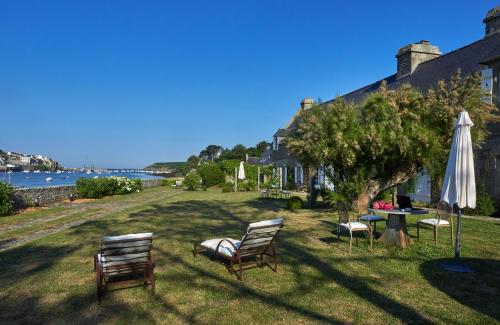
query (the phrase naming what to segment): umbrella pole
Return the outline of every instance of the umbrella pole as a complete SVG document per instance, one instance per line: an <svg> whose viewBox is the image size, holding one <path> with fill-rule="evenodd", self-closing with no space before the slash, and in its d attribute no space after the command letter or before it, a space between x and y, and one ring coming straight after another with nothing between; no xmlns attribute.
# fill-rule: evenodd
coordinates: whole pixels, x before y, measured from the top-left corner
<svg viewBox="0 0 500 325"><path fill-rule="evenodd" d="M455 258L457 261L460 257L460 245L461 227L461 216L462 212L460 208L458 208L457 219L457 231L456 235L455 252Z"/></svg>

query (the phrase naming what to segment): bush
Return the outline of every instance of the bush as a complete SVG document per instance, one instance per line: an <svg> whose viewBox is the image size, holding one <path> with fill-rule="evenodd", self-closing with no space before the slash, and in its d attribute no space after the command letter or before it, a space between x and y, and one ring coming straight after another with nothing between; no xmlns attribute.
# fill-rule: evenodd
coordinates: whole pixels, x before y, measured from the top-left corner
<svg viewBox="0 0 500 325"><path fill-rule="evenodd" d="M238 191L255 191L257 187L257 182L254 180L245 180L241 181L242 180L238 181Z"/></svg>
<svg viewBox="0 0 500 325"><path fill-rule="evenodd" d="M295 210L302 209L304 205L303 201L300 197L296 196L293 196L289 198L287 204L287 208L290 210Z"/></svg>
<svg viewBox="0 0 500 325"><path fill-rule="evenodd" d="M195 190L199 187L201 182L201 178L199 174L195 172L190 172L192 173L187 174L184 181L184 185L188 188L188 190L194 191Z"/></svg>
<svg viewBox="0 0 500 325"><path fill-rule="evenodd" d="M9 215L12 213L13 208L11 200L12 200L13 190L12 186L6 183L2 182L0 182L0 216L4 216Z"/></svg>
<svg viewBox="0 0 500 325"><path fill-rule="evenodd" d="M496 210L494 202L486 190L485 185L480 183L477 188L476 197L476 209L464 208L463 213L467 215L490 216L494 214Z"/></svg>
<svg viewBox="0 0 500 325"><path fill-rule="evenodd" d="M79 196L85 198L101 198L105 196L119 194L125 194L142 191L142 183L140 179L130 179L126 177L117 177L113 176L108 178L79 178L76 183L76 191Z"/></svg>
<svg viewBox="0 0 500 325"><path fill-rule="evenodd" d="M222 188L222 192L225 193L234 191L234 183L228 182L224 184L223 184L221 188Z"/></svg>
<svg viewBox="0 0 500 325"><path fill-rule="evenodd" d="M162 179L161 184L161 186L167 186L171 187L176 185L176 180L174 179L170 179L164 178L166 179Z"/></svg>
<svg viewBox="0 0 500 325"><path fill-rule="evenodd" d="M130 179L126 177L121 177L113 176L108 179L115 181L116 183L114 186L114 190L113 194L126 194L134 192L140 192L141 189L142 191L142 184L141 180L136 178L134 179Z"/></svg>
<svg viewBox="0 0 500 325"><path fill-rule="evenodd" d="M107 195L113 195L115 192L118 185L116 181L112 179L108 178L100 178L96 179L84 178L79 178L76 182L76 189L78 196L85 198L101 198Z"/></svg>
<svg viewBox="0 0 500 325"><path fill-rule="evenodd" d="M199 166L197 169L198 172L201 177L204 187L211 187L216 185L223 184L225 180L225 176L223 171L221 169L218 164L214 163L207 163Z"/></svg>

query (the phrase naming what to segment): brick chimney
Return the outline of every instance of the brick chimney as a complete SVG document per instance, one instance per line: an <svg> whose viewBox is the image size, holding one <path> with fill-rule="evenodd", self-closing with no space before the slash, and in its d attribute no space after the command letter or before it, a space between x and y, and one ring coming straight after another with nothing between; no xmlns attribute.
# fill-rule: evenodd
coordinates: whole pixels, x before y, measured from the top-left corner
<svg viewBox="0 0 500 325"><path fill-rule="evenodd" d="M496 7L488 11L487 15L483 21L485 24L485 37L496 33L500 32L500 6L496 6Z"/></svg>
<svg viewBox="0 0 500 325"><path fill-rule="evenodd" d="M419 64L435 58L440 56L441 53L438 47L430 44L427 40L423 40L418 43L414 43L403 47L399 50L396 56L397 60L397 79L408 76L416 69Z"/></svg>
<svg viewBox="0 0 500 325"><path fill-rule="evenodd" d="M306 110L311 108L315 105L315 101L311 98L305 98L300 102L302 110Z"/></svg>

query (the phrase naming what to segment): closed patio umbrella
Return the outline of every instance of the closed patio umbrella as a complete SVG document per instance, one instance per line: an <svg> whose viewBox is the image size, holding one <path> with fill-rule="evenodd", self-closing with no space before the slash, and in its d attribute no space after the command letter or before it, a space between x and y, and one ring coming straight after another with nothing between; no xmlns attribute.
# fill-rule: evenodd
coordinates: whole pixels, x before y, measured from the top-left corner
<svg viewBox="0 0 500 325"><path fill-rule="evenodd" d="M240 180L244 180L245 178L245 173L243 160L242 162L241 160L238 172L238 179Z"/></svg>
<svg viewBox="0 0 500 325"><path fill-rule="evenodd" d="M441 194L441 200L453 205L457 205L457 231L455 249L455 261L452 263L444 264L443 267L448 270L459 272L469 272L469 268L459 264L460 252L461 218L462 209L466 207L472 208L476 208L476 191L474 169L473 154L470 127L474 125L467 112L464 111L459 113L458 117L455 123L455 130L444 179Z"/></svg>

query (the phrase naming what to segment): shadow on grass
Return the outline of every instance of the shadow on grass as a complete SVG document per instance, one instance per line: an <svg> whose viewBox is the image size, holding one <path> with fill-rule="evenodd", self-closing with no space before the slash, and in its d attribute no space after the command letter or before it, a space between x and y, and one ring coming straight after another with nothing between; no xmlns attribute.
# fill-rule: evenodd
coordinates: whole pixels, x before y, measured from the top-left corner
<svg viewBox="0 0 500 325"><path fill-rule="evenodd" d="M169 223L176 224L175 229L164 229L157 232L159 236L163 236L169 240L174 239L184 241L196 238L204 239L218 237L225 237L240 238L244 233L249 222L257 221L263 219L261 212L266 209L266 204L272 209L277 207L275 200L254 200L238 203L230 203L223 201L201 201L193 200L180 202L163 206L158 205L140 212L130 214L130 218L134 219L153 218L168 218ZM342 286L351 292L397 318L408 322L429 323L418 311L387 296L371 288L369 282L359 277L355 274L347 274L311 253L309 249L302 247L299 243L306 235L307 231L292 230L288 231L286 220L285 226L278 239L279 255L283 264L288 264L296 278L297 288L290 295L299 295L316 290L318 286L325 285L332 281ZM245 286L244 282L231 282L231 286L238 290L239 295L244 294L271 306L283 308L317 321L336 323L337 319L288 303L286 297L274 295L266 295ZM174 256L157 246L157 253L175 263L179 263L197 273L222 282L228 282L226 278L211 273L192 265L179 256ZM309 275L301 274L299 266L304 265L312 267L321 274L318 278L308 279ZM233 211L244 206L250 206L257 210L245 213L251 215L251 220L237 216ZM337 242L334 238L330 239L326 238L326 241ZM192 256L187 251L183 256ZM330 225L335 230L335 222Z"/></svg>
<svg viewBox="0 0 500 325"><path fill-rule="evenodd" d="M221 286L236 299L249 299L263 304L270 309L277 308L317 322L334 323L344 323L327 310L318 311L293 301L308 293L314 294L318 290L329 287L332 283L338 285L354 295L398 319L408 323L431 323L420 312L372 288L373 280L361 277L355 272L345 272L338 267L353 260L369 264L371 257L335 258L319 254L306 245L302 245L313 229L297 229L285 221L285 226L277 241L279 259L292 274L294 280L289 292L269 293L229 277L213 272L208 268L196 265L190 251L193 242L216 237L242 238L249 223L278 216L274 211L281 208L283 203L278 200L256 200L237 202L230 202L222 200L185 200L161 205L156 203L141 211L130 213L127 218L93 221L72 229L69 236L75 241L75 246L46 247L42 246L24 246L0 254L0 262L7 262L11 267L0 266L0 284L7 284L11 275L14 281L47 270L56 262L73 252L79 244L78 240L86 236L86 244L98 247L98 238L103 235L147 231L154 232L153 252L160 270L163 265L181 265L187 272L156 272L157 284L162 281L189 283L189 290L201 289L216 292L221 290ZM70 322L72 317L82 317L82 322L93 322L100 317L137 320L145 322L155 322L154 313L140 304L117 302L111 294L104 299L102 306L95 309L95 285L92 281L85 287L83 293L69 292L69 296L52 309L50 303L40 301L42 297L35 295L9 299L0 302L0 312L14 322L19 317L26 317L23 322L30 322L31 317L41 316L38 321L53 321L63 314ZM158 306L161 310L171 314L188 323L195 323L206 307L200 306L184 312L158 295L148 305ZM279 274L272 274L273 281L281 281ZM91 273L92 256L88 256L88 266ZM303 266L314 269L314 272L304 272ZM89 243L88 233L95 239L95 243ZM328 229L335 229L333 222ZM263 272L272 272L264 268Z"/></svg>
<svg viewBox="0 0 500 325"><path fill-rule="evenodd" d="M462 263L469 266L473 269L473 273L459 273L447 272L440 267L440 263L449 261L449 259L436 259L428 261L422 264L420 270L429 283L453 299L466 306L488 316L500 321L500 261L487 259L461 258Z"/></svg>

